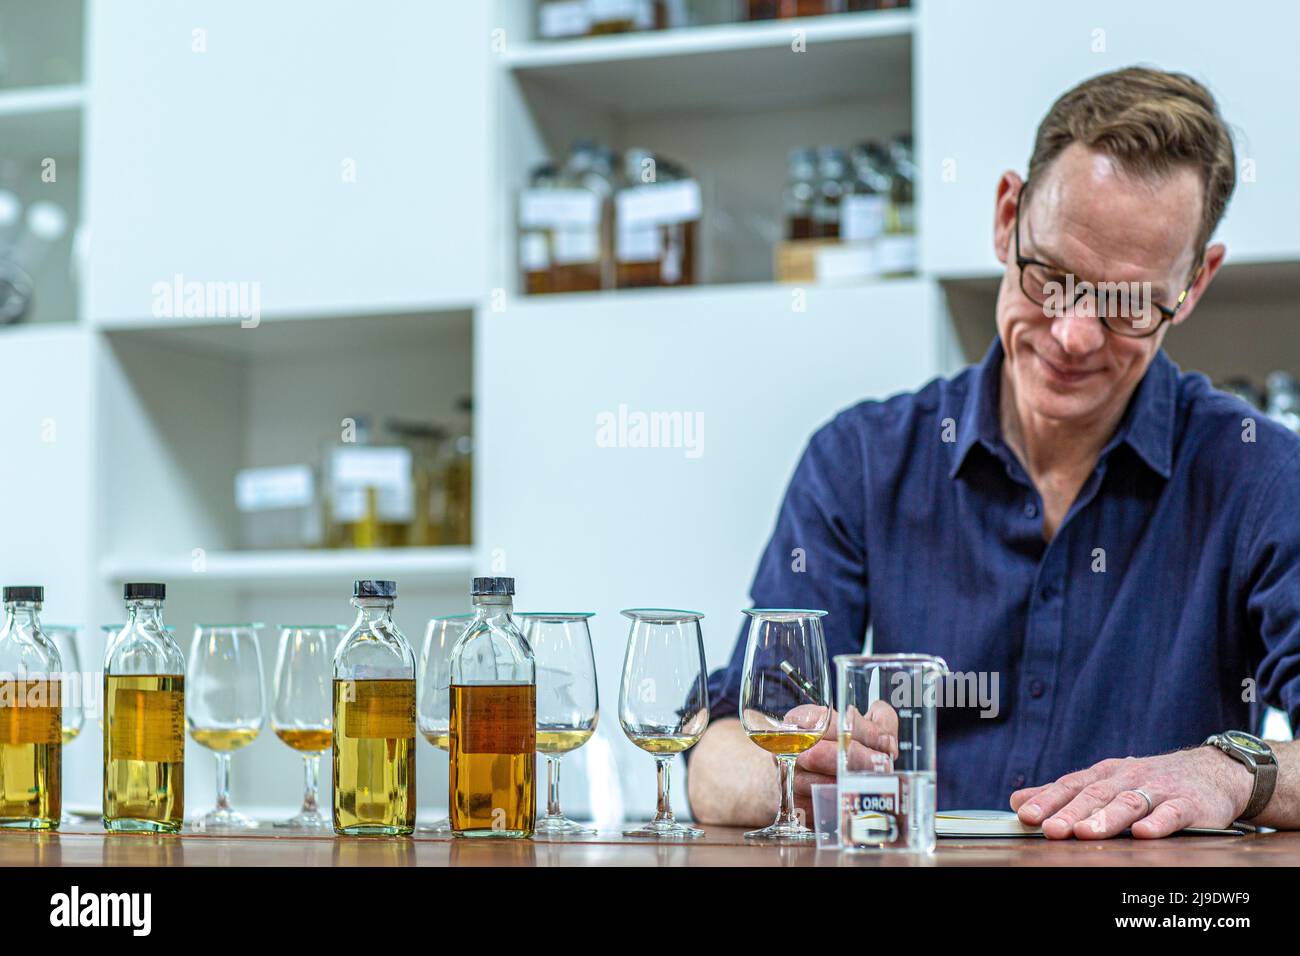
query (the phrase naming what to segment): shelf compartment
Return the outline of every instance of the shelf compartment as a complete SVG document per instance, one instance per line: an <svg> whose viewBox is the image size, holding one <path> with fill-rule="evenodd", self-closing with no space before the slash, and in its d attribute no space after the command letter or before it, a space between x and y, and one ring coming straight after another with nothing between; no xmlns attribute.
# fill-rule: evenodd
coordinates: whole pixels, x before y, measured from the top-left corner
<svg viewBox="0 0 1300 956"><path fill-rule="evenodd" d="M867 12L800 19L686 28L651 33L521 44L504 54L503 65L522 81L556 94L624 113L724 110L785 107L863 94L862 82L890 86L911 75L912 10ZM795 53L790 47L797 33L803 37L807 52Z"/></svg>

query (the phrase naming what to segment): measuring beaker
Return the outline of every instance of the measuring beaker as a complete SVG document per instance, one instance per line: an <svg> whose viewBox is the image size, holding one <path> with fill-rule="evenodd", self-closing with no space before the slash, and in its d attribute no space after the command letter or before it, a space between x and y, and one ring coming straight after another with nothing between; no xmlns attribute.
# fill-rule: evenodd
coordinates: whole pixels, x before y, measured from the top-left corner
<svg viewBox="0 0 1300 956"><path fill-rule="evenodd" d="M840 847L849 852L874 849L926 853L933 851L935 839L936 713L948 668L943 658L911 654L885 655L841 655L834 658L837 673L838 765L837 781L840 813ZM878 736L882 722L891 723L888 707L897 718L896 742L882 746Z"/></svg>

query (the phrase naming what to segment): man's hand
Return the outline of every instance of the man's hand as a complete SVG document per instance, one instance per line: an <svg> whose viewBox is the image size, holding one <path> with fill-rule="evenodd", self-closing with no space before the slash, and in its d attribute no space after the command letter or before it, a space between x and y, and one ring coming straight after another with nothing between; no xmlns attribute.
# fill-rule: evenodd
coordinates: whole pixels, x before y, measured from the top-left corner
<svg viewBox="0 0 1300 956"><path fill-rule="evenodd" d="M870 766L869 761L877 761L886 770L889 760L898 758L898 718L893 708L883 701L877 701L869 709L866 715L857 715L854 720L849 757L855 766ZM836 784L838 752L838 714L832 709L829 723L822 740L797 757L794 786L796 806L803 809L811 820L811 789L814 784ZM800 707L788 714L786 719L795 722Z"/></svg>
<svg viewBox="0 0 1300 956"><path fill-rule="evenodd" d="M1186 827L1224 828L1230 826L1245 809L1252 791L1253 778L1248 769L1214 747L1204 746L1158 756L1104 760L1086 769L1063 776L1054 783L1015 791L1009 802L1025 824L1040 824L1047 838L1105 839L1130 828L1134 838L1164 838ZM1139 789L1151 799L1149 806Z"/></svg>

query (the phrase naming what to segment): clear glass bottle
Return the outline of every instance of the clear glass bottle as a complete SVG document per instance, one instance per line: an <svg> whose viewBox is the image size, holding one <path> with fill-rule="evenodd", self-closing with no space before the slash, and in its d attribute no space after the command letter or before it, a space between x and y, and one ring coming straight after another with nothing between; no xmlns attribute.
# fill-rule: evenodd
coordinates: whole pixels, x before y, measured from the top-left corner
<svg viewBox="0 0 1300 956"><path fill-rule="evenodd" d="M4 618L0 631L0 827L35 830L57 830L61 816L61 758L62 754L61 659L58 650L41 629L39 614L43 600L42 586L5 586L2 593Z"/></svg>
<svg viewBox="0 0 1300 956"><path fill-rule="evenodd" d="M789 151L787 181L783 199L786 239L791 240L807 239L813 237L813 207L816 191L817 168L815 151L806 147Z"/></svg>
<svg viewBox="0 0 1300 956"><path fill-rule="evenodd" d="M535 827L536 676L533 652L513 618L514 578L502 577L475 577L471 591L475 615L452 649L450 662L449 785L449 815L453 834L464 837L529 838Z"/></svg>
<svg viewBox="0 0 1300 956"><path fill-rule="evenodd" d="M394 581L355 580L352 603L359 613L338 647L334 660L333 727L333 824L335 832L344 835L408 835L413 832L416 814L415 713L415 658L409 644L392 619L397 586Z"/></svg>
<svg viewBox="0 0 1300 956"><path fill-rule="evenodd" d="M813 234L814 238L835 239L840 238L841 205L844 194L852 188L848 176L844 150L839 147L828 146L818 149L818 182L812 211L813 221Z"/></svg>
<svg viewBox="0 0 1300 956"><path fill-rule="evenodd" d="M573 200L574 209L553 230L552 278L554 291L564 293L594 291L613 287L612 231L612 199L615 181L611 153L590 141L580 140L575 142L561 173L560 186ZM577 200L586 197L586 215L579 216L576 211L585 205Z"/></svg>
<svg viewBox="0 0 1300 956"><path fill-rule="evenodd" d="M529 185L520 198L518 234L519 238L519 264L524 292L530 295L554 292L554 282L552 273L553 253L553 231L549 224L530 222L530 206L543 203L558 185L559 171L554 164L547 162L535 166L530 174Z"/></svg>
<svg viewBox="0 0 1300 956"><path fill-rule="evenodd" d="M179 646L164 625L161 614L166 592L164 583L127 583L123 589L128 621L111 640L106 652L104 676L104 775L103 826L109 831L180 832L184 814L184 752L186 733L184 696L185 662Z"/></svg>

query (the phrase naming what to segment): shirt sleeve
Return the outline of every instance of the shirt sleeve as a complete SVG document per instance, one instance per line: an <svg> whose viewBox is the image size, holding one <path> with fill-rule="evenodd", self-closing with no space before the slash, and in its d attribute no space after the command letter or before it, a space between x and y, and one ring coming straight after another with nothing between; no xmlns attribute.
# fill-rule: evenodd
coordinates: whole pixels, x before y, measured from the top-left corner
<svg viewBox="0 0 1300 956"><path fill-rule="evenodd" d="M818 431L811 439L788 485L773 532L762 556L749 594L755 607L820 609L829 612L823 620L828 655L862 652L869 611L863 531L866 515L862 422L856 410L846 411ZM738 717L740 685L748 633L748 618L742 616L738 637L728 664L709 675L710 719Z"/></svg>
<svg viewBox="0 0 1300 956"><path fill-rule="evenodd" d="M1257 672L1260 700L1285 711L1294 730L1300 729L1300 507L1300 450L1299 446L1263 490L1252 529L1246 540L1248 574L1247 613L1263 644L1264 653Z"/></svg>

